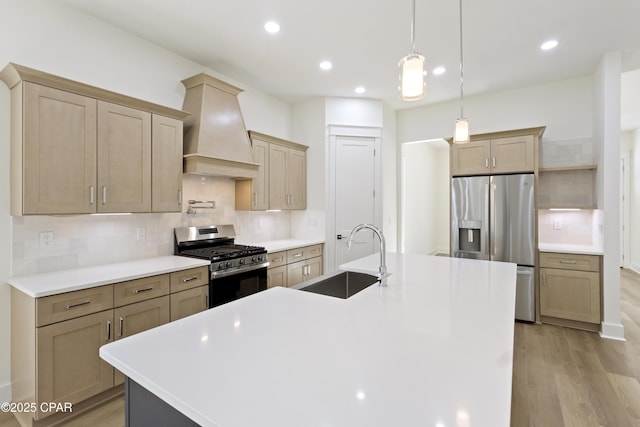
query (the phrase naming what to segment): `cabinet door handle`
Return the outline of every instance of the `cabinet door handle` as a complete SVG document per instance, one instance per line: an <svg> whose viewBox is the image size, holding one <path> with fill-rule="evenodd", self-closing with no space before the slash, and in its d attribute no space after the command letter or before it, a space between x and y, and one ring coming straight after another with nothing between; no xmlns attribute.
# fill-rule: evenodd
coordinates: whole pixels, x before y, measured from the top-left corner
<svg viewBox="0 0 640 427"><path fill-rule="evenodd" d="M183 279L183 283L186 283L191 281L199 279L198 278L198 276L194 276L192 277L191 277Z"/></svg>
<svg viewBox="0 0 640 427"><path fill-rule="evenodd" d="M122 337L124 332L124 321L123 317L119 317L119 325L120 331L119 336Z"/></svg>
<svg viewBox="0 0 640 427"><path fill-rule="evenodd" d="M90 203L92 206L95 202L95 188L92 184L90 187Z"/></svg>
<svg viewBox="0 0 640 427"><path fill-rule="evenodd" d="M208 295L204 295L204 309L207 310L209 305L209 299Z"/></svg>
<svg viewBox="0 0 640 427"><path fill-rule="evenodd" d="M546 286L546 275L544 274L542 274L542 285L545 286Z"/></svg>
<svg viewBox="0 0 640 427"><path fill-rule="evenodd" d="M107 203L107 188L106 186L102 186L102 203L103 205Z"/></svg>
<svg viewBox="0 0 640 427"><path fill-rule="evenodd" d="M257 206L258 202L257 193L254 192L253 195L253 203L254 207Z"/></svg>
<svg viewBox="0 0 640 427"><path fill-rule="evenodd" d="M496 166L496 157L494 156L492 156L492 167L495 168Z"/></svg>
<svg viewBox="0 0 640 427"><path fill-rule="evenodd" d="M69 310L80 306L86 305L91 303L91 300L88 300L83 302L74 304L65 305L65 309Z"/></svg>
<svg viewBox="0 0 640 427"><path fill-rule="evenodd" d="M182 205L182 191L180 188L178 191L178 205Z"/></svg>
<svg viewBox="0 0 640 427"><path fill-rule="evenodd" d="M134 294L136 294L153 290L155 288L153 287L149 287L147 288L139 289L135 289L134 292Z"/></svg>
<svg viewBox="0 0 640 427"><path fill-rule="evenodd" d="M561 259L560 258L559 263L566 264L575 264L578 262L575 260L569 260Z"/></svg>
<svg viewBox="0 0 640 427"><path fill-rule="evenodd" d="M489 168L489 158L487 155L485 158L485 168Z"/></svg>
<svg viewBox="0 0 640 427"><path fill-rule="evenodd" d="M109 320L107 320L107 334L106 341L110 341L111 337L111 321Z"/></svg>

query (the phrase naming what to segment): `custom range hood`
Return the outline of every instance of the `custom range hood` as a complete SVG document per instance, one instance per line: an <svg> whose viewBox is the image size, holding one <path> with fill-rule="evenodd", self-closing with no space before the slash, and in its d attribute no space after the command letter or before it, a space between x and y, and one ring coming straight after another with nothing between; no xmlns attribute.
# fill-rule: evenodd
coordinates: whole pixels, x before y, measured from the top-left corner
<svg viewBox="0 0 640 427"><path fill-rule="evenodd" d="M181 81L187 90L182 108L192 114L184 120L184 173L231 177L236 178L257 178L259 165L254 162L251 145L244 123L236 95L243 90L206 74L202 73Z"/></svg>

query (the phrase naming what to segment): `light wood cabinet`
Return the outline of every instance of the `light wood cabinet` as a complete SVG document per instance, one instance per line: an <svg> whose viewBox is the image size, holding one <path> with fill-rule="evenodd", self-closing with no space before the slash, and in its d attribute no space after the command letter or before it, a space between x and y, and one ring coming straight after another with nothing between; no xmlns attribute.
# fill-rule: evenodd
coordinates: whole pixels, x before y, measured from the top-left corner
<svg viewBox="0 0 640 427"><path fill-rule="evenodd" d="M112 311L108 310L38 328L36 332L37 364L37 392L35 402L69 402L74 404L105 391L114 386L114 369L99 357L99 347L113 340L112 325ZM36 418L41 418L48 415L39 411Z"/></svg>
<svg viewBox="0 0 640 427"><path fill-rule="evenodd" d="M541 322L546 323L551 323L591 330L598 330L601 319L601 256L592 255L554 253L540 252L540 306Z"/></svg>
<svg viewBox="0 0 640 427"><path fill-rule="evenodd" d="M323 261L321 256L320 257L312 258L302 261L288 264L287 269L287 282L289 287L295 286L305 281L318 277L322 274L322 265Z"/></svg>
<svg viewBox="0 0 640 427"><path fill-rule="evenodd" d="M95 212L95 193L97 174L96 158L97 142L96 100L79 95L25 81L22 92L19 87L12 91L11 116L12 145L11 156L12 214L37 214L58 213L62 214Z"/></svg>
<svg viewBox="0 0 640 427"><path fill-rule="evenodd" d="M121 339L153 328L169 322L170 320L170 300L168 295L150 299L139 302L115 308L113 312L115 327L115 340ZM114 376L114 384L117 385L124 383L124 375L119 371L115 369Z"/></svg>
<svg viewBox="0 0 640 427"><path fill-rule="evenodd" d="M464 144L451 144L451 176L480 175L511 173L535 172L537 166L537 143L545 128L533 128L521 130L471 136L471 142Z"/></svg>
<svg viewBox="0 0 640 427"><path fill-rule="evenodd" d="M183 142L183 121L176 119L155 114L152 117L152 141L151 188L152 192L151 199L153 212L180 212L182 208Z"/></svg>
<svg viewBox="0 0 640 427"><path fill-rule="evenodd" d="M260 164L259 177L251 180L236 180L236 210L265 210L269 209L292 210L301 210L306 209L306 152L308 147L300 144L252 131L248 131L253 145L254 161Z"/></svg>
<svg viewBox="0 0 640 427"><path fill-rule="evenodd" d="M209 286L202 286L190 289L171 294L170 299L170 321L177 320L208 309L209 301Z"/></svg>
<svg viewBox="0 0 640 427"><path fill-rule="evenodd" d="M107 343L135 334L208 308L208 266L195 268L38 298L33 298L15 288L11 288L11 364L12 394L15 401L39 404L45 402L74 403L74 409L110 399L122 391L116 387L123 382L124 376L99 357L99 347ZM16 414L22 424L29 425L53 413L39 412Z"/></svg>
<svg viewBox="0 0 640 427"><path fill-rule="evenodd" d="M268 253L269 266L267 274L268 280L268 287L280 286L291 287L321 275L323 271L323 244L317 244L276 252Z"/></svg>
<svg viewBox="0 0 640 427"><path fill-rule="evenodd" d="M11 214L16 215L74 214L105 212L152 212L152 198L158 199L153 207L156 211L180 211L182 156L175 153L182 150L181 122L189 113L171 109L10 63L0 73L0 77L11 90Z"/></svg>
<svg viewBox="0 0 640 427"><path fill-rule="evenodd" d="M98 189L99 193L98 212L150 212L151 206L151 113L115 104L99 101L98 106Z"/></svg>

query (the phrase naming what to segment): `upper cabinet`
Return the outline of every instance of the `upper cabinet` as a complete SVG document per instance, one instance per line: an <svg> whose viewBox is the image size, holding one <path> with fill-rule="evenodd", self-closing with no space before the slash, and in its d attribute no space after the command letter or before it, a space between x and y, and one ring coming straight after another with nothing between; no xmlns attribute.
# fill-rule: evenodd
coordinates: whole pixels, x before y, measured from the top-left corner
<svg viewBox="0 0 640 427"><path fill-rule="evenodd" d="M11 210L13 215L43 215L122 212L181 211L182 120L189 114L13 64L9 64L0 73L0 77L11 90Z"/></svg>
<svg viewBox="0 0 640 427"><path fill-rule="evenodd" d="M464 144L451 144L451 176L480 175L511 173L534 172L537 167L537 146L544 127L471 136L471 142Z"/></svg>
<svg viewBox="0 0 640 427"><path fill-rule="evenodd" d="M597 208L597 203L595 195L597 165L585 165L583 166L545 168L539 168L539 179L537 200L538 202L538 208L550 209L551 208L564 208L593 209Z"/></svg>
<svg viewBox="0 0 640 427"><path fill-rule="evenodd" d="M306 152L309 147L296 143L251 131L249 133L253 149L254 161L260 164L258 178L250 180L236 180L236 210L264 210L268 209L291 210L306 210Z"/></svg>

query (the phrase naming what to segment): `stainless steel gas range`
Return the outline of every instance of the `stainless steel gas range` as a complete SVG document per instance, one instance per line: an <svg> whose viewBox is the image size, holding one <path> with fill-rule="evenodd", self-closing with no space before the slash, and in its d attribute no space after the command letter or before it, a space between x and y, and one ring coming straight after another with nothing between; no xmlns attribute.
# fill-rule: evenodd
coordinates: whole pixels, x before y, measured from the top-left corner
<svg viewBox="0 0 640 427"><path fill-rule="evenodd" d="M209 308L217 306L263 290L267 290L267 268L269 264L267 258L267 250L263 247L243 245L234 243L235 233L233 225L212 225L197 227L183 227L175 229L175 255L211 260L209 287Z"/></svg>

